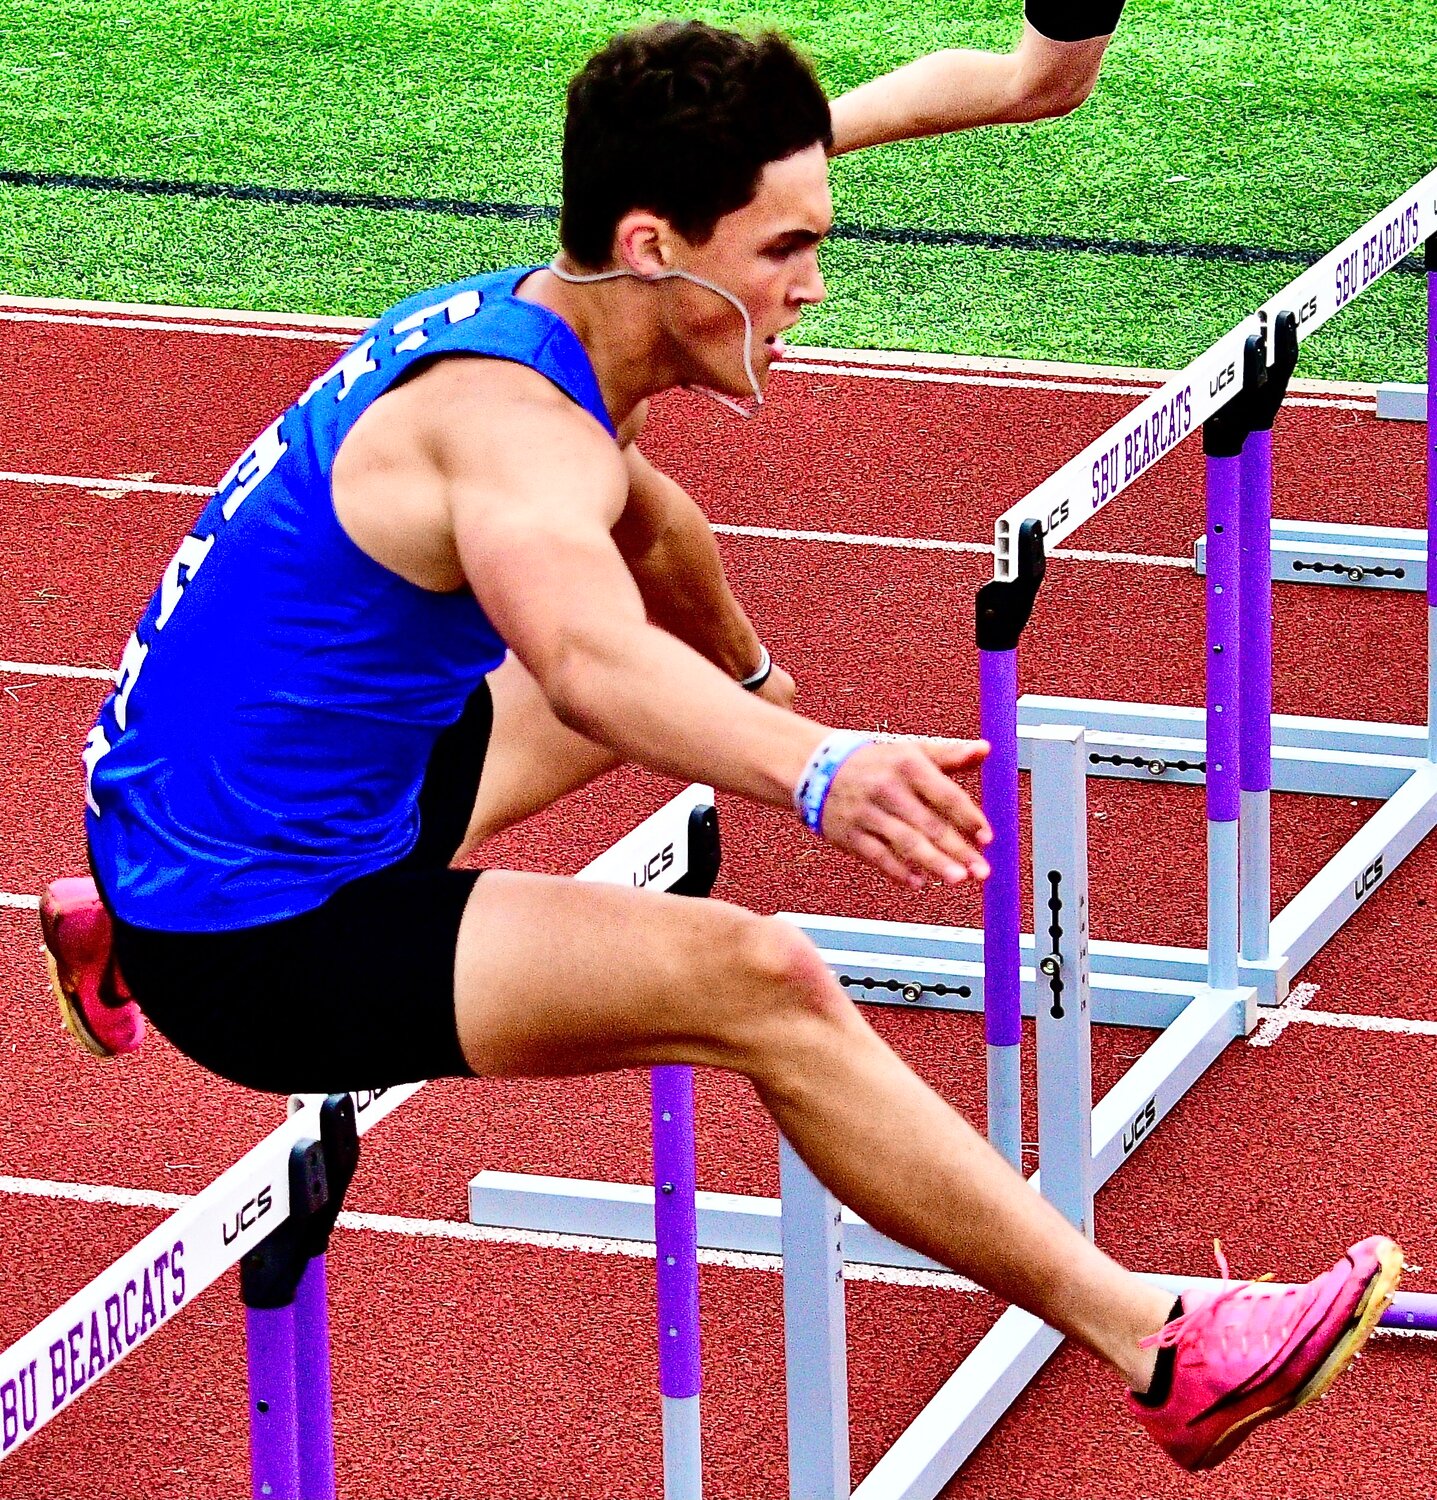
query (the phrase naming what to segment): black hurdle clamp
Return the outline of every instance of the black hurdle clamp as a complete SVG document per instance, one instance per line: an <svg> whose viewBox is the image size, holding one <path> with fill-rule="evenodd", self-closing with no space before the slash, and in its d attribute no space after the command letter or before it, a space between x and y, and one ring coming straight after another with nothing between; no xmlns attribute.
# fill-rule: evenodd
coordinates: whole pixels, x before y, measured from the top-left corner
<svg viewBox="0 0 1437 1500"><path fill-rule="evenodd" d="M1206 456L1230 458L1239 456L1250 433L1271 430L1285 397L1298 360L1297 318L1291 311L1279 313L1274 323L1274 363L1267 366L1267 330L1249 336L1244 343L1242 386L1203 426L1203 446Z"/></svg>
<svg viewBox="0 0 1437 1500"><path fill-rule="evenodd" d="M1290 311L1282 311L1276 318L1273 331L1274 357L1272 365L1265 368L1253 400L1252 431L1268 431L1272 429L1283 402L1286 398L1290 381L1295 371L1299 356L1298 325L1296 315Z"/></svg>
<svg viewBox="0 0 1437 1500"><path fill-rule="evenodd" d="M716 807L694 807L690 813L687 826L688 860L686 873L668 890L672 894L706 897L710 895L719 873L721 864L721 848L719 826Z"/></svg>
<svg viewBox="0 0 1437 1500"><path fill-rule="evenodd" d="M288 1218L240 1261L241 1296L247 1309L277 1309L293 1304L300 1281L311 1260L325 1254L348 1188L358 1167L359 1143L353 1097L347 1093L330 1095L320 1107L320 1139L300 1139L291 1150L288 1165L290 1212Z"/></svg>
<svg viewBox="0 0 1437 1500"><path fill-rule="evenodd" d="M976 636L978 648L983 651L1000 652L1015 650L1022 632L1028 622L1046 571L1046 556L1042 521L1031 517L1020 524L1016 552L1016 566L1013 578L990 580L979 589L976 598Z"/></svg>

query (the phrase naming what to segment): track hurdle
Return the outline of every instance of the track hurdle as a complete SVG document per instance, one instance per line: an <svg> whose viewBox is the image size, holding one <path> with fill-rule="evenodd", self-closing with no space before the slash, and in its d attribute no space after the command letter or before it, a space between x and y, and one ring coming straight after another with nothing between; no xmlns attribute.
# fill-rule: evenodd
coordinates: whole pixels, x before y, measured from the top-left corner
<svg viewBox="0 0 1437 1500"><path fill-rule="evenodd" d="M849 994L865 1003L985 1012L990 1065L989 1135L1015 1161L1023 1134L1015 1080L1021 1015L1038 1018L1040 1189L1060 1194L1070 1219L1091 1225L1091 1194L1128 1158L1230 1042L1254 1028L1258 1004L1279 1004L1292 977L1437 820L1431 728L1332 724L1270 713L1270 605L1245 579L1263 574L1261 539L1270 537L1271 428L1301 343L1426 240L1432 267L1437 221L1437 172L1432 173L1242 322L996 522L994 578L979 599L980 723L994 749L984 769L984 798L996 830L982 931L783 913L813 937ZM1168 710L1017 695L1016 648L1043 573L1043 557L1200 427L1205 430L1210 541L1222 539L1208 588L1207 705ZM1204 950L1093 940L1087 935L1085 781L1096 773L1207 785L1209 940ZM1060 1337L1020 1310L1007 1312L854 1492L855 1500L931 1500L1055 1349ZM474 1223L645 1238L650 1194L623 1184L484 1172L470 1186ZM1387 806L1275 921L1268 922L1267 806L1271 789L1388 798ZM790 1243L785 1224L791 1191L818 1202L847 1261L931 1267L822 1195L784 1155L783 1200L698 1193L698 1243L708 1247L775 1253ZM809 1326L810 1347L789 1342L791 1496L827 1500L849 1495L848 1477L834 1464L809 1474L794 1467L793 1390L806 1384L805 1368L831 1368L842 1320L832 1311ZM1162 1034L1094 1109L1085 1031L1054 1031L1097 1021L1156 1029ZM1035 911L1032 932L1023 932L1017 906L1017 769L1033 773ZM1400 1295L1384 1326L1437 1328L1432 1300ZM824 1451L837 1452L835 1404L822 1430ZM785 1282L806 1275L785 1257Z"/></svg>
<svg viewBox="0 0 1437 1500"><path fill-rule="evenodd" d="M0 1462L20 1447L237 1264L246 1314L252 1481L254 1500L333 1500L335 1492L326 1259L329 1240L358 1161L360 1138L424 1087L419 1084L329 1096L294 1096L286 1122L0 1356ZM676 1066L654 1070L655 1164L659 1186L657 1292L666 1500L698 1500L700 1489L697 1247L694 1241L692 1070ZM707 895L718 872L719 844L711 788L690 786L577 874L576 879Z"/></svg>
<svg viewBox="0 0 1437 1500"><path fill-rule="evenodd" d="M1424 249L1428 318L1427 385L1389 385L1377 387L1377 416L1426 423L1428 455L1427 522L1426 529L1270 519L1271 577L1275 581L1425 592L1430 605L1437 601L1437 574L1431 564L1430 544L1437 527L1437 467L1434 451L1437 414L1437 240L1427 239ZM1200 574L1206 567L1206 537L1194 543L1194 562Z"/></svg>

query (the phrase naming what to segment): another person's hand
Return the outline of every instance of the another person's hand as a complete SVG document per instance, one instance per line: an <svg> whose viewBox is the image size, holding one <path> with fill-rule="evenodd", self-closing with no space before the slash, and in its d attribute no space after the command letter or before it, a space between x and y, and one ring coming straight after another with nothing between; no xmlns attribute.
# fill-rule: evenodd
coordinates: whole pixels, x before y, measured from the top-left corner
<svg viewBox="0 0 1437 1500"><path fill-rule="evenodd" d="M984 741L937 740L871 743L853 752L836 772L823 807L822 837L872 866L895 883L917 889L934 882L955 885L969 878L986 879L990 868L980 850L992 840L991 828L977 803L950 777L979 767L991 747Z"/></svg>
<svg viewBox="0 0 1437 1500"><path fill-rule="evenodd" d="M766 681L754 695L786 709L792 710L796 697L796 686L793 677L775 663Z"/></svg>

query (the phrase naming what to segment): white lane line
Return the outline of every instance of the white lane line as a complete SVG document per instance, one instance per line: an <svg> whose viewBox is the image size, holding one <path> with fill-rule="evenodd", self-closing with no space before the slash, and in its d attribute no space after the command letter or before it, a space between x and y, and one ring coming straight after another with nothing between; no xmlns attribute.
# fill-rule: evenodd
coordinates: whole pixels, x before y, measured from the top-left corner
<svg viewBox="0 0 1437 1500"><path fill-rule="evenodd" d="M828 532L715 523L712 529L719 534L745 537L822 543L851 546L993 555L992 543ZM77 477L0 472L0 481L140 493L149 492L208 495L214 492L206 487ZM1064 559L1193 570L1192 558L1072 549L1055 549L1051 556Z"/></svg>
<svg viewBox="0 0 1437 1500"><path fill-rule="evenodd" d="M145 317L186 320L228 321L256 325L278 324L301 328L344 329L357 332L369 327L373 320L349 317L183 306L140 304L110 301L14 296L0 296L0 307L37 311L91 314L119 314L128 318Z"/></svg>
<svg viewBox="0 0 1437 1500"><path fill-rule="evenodd" d="M967 373L929 371L918 369L821 363L786 357L773 367L777 371L923 383L1030 389L1059 392L1078 391L1096 394L1108 394L1136 398L1150 394L1154 387L1143 385L1102 383L1077 379L1059 379ZM1375 400L1370 404L1375 411Z"/></svg>
<svg viewBox="0 0 1437 1500"><path fill-rule="evenodd" d="M503 1244L648 1261L655 1259L655 1246L641 1242L543 1232L500 1229L460 1222L343 1211L338 1218L338 1226L355 1232L489 1244ZM14 1177L0 1177L0 1195L172 1211L190 1201L190 1195ZM983 1286L960 1274L847 1263L844 1268L845 1281L938 1289L965 1295L987 1295ZM696 1256L701 1265L781 1274L781 1256L703 1249ZM1437 1334L1412 1329L1378 1329L1377 1334L1436 1339Z"/></svg>
<svg viewBox="0 0 1437 1500"><path fill-rule="evenodd" d="M1316 996L1319 986L1308 981L1293 986L1287 996L1274 1011L1263 1020L1249 1039L1248 1044L1254 1047L1271 1047L1290 1024L1301 1017L1301 1012Z"/></svg>
<svg viewBox="0 0 1437 1500"><path fill-rule="evenodd" d="M213 494L213 487L117 479L102 479L29 473L14 471L0 471L0 482L93 489L123 493L160 493L202 496Z"/></svg>
<svg viewBox="0 0 1437 1500"><path fill-rule="evenodd" d="M1308 1010L1292 1018L1297 1022L1320 1026L1374 1033L1437 1037L1437 1020L1387 1017L1353 1013L1316 1012Z"/></svg>
<svg viewBox="0 0 1437 1500"><path fill-rule="evenodd" d="M1418 1019L1364 1014L1315 1011L1306 1008L1317 993L1318 985L1296 984L1288 997L1275 1011L1264 1019L1248 1041L1249 1046L1268 1047L1291 1025L1299 1024L1379 1034L1437 1037L1437 1020ZM37 896L0 891L0 909L38 910L39 901ZM7 1179L0 1179L0 1192L11 1190L2 1186ZM914 738L918 736L893 736L893 738Z"/></svg>
<svg viewBox="0 0 1437 1500"><path fill-rule="evenodd" d="M959 383L1003 387L1034 384L1038 389L1142 396L1166 381L1172 373L1143 368L889 350L863 350L794 345L791 357L775 365L780 370L953 384L953 371L969 372ZM0 295L0 319L114 327L344 343L372 325L373 319ZM1288 404L1376 411L1375 388L1369 383L1293 380ZM337 330L322 336L305 330ZM230 327L203 326L229 322Z"/></svg>
<svg viewBox="0 0 1437 1500"><path fill-rule="evenodd" d="M837 533L715 523L712 528L718 534L758 538L904 550L940 551L991 556L994 548L991 543L969 542L862 534ZM1192 558L1129 553L1102 552L1073 549L1055 549L1049 556L1066 559L1192 570L1194 565Z"/></svg>
<svg viewBox="0 0 1437 1500"><path fill-rule="evenodd" d="M354 341L350 334L279 328L269 329L245 326L178 322L149 318L121 318L76 316L56 313L0 310L0 321L25 322L124 329L139 329L208 335L261 338L346 345Z"/></svg>
<svg viewBox="0 0 1437 1500"><path fill-rule="evenodd" d="M653 1261L655 1246L641 1242L539 1231L521 1231L475 1225L463 1222L345 1211L338 1216L339 1226L349 1230L410 1238L428 1238L473 1243L506 1244ZM195 1195L0 1175L0 1195L174 1212ZM845 1279L944 1289L971 1294L982 1290L976 1283L958 1274L887 1267L852 1265L845 1268ZM746 1270L782 1271L782 1259L778 1256L705 1249L698 1252L699 1263Z"/></svg>
<svg viewBox="0 0 1437 1500"><path fill-rule="evenodd" d="M816 362L797 358L786 358L772 367L778 372L791 372L931 384L949 384L999 388L1114 395L1136 399L1151 394L1156 387L1149 385L1107 383L1078 378L1037 378L1032 376L941 372L918 369ZM1359 411L1376 413L1377 399L1340 396L1294 396L1287 397L1285 405Z"/></svg>
<svg viewBox="0 0 1437 1500"><path fill-rule="evenodd" d="M115 675L113 669L78 667L55 664L41 664L0 661L0 674L49 677L69 679L91 679L113 682Z"/></svg>

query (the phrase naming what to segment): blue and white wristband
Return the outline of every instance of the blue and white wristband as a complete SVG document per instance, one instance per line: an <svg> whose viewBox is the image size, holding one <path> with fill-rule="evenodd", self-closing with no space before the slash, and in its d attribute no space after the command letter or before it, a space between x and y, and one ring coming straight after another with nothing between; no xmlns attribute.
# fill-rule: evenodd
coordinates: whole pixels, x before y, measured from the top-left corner
<svg viewBox="0 0 1437 1500"><path fill-rule="evenodd" d="M874 736L856 731L839 730L831 733L819 744L804 769L795 788L793 796L794 805L805 824L813 833L821 837L824 807L833 781L838 771L851 755L864 746L874 742Z"/></svg>

